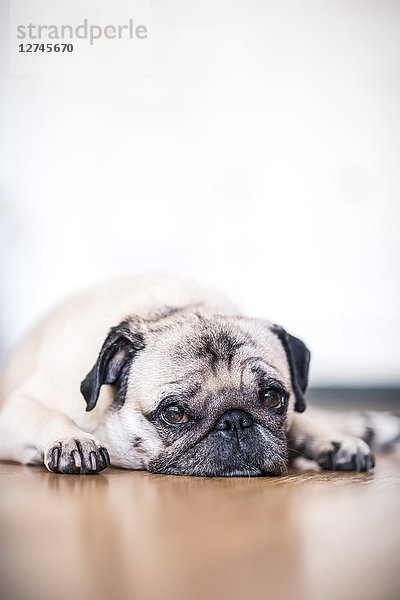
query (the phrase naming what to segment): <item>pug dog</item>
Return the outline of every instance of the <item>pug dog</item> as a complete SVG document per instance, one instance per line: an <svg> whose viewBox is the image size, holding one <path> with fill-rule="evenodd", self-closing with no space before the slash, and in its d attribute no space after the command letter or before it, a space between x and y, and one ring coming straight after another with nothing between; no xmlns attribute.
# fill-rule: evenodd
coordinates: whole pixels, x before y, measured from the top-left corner
<svg viewBox="0 0 400 600"><path fill-rule="evenodd" d="M206 476L253 476L286 474L290 457L300 454L325 469L367 471L375 466L371 450L365 441L305 415L310 353L304 343L274 323L261 319L244 317L233 305L195 286L168 278L137 278L117 282L85 293L63 305L41 323L16 349L1 379L0 436L0 459L30 464L44 464L50 472L70 474L94 474L111 465L128 469L143 469L160 474Z"/></svg>

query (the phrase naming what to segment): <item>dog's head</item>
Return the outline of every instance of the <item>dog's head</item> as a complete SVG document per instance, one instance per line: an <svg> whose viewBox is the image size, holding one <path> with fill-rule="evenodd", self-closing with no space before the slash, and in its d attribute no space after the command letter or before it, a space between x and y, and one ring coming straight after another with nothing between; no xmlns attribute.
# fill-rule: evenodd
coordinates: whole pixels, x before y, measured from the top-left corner
<svg viewBox="0 0 400 600"><path fill-rule="evenodd" d="M141 465L153 472L184 475L217 476L280 474L286 471L287 461L286 433L294 410L302 412L305 408L304 394L307 385L309 352L302 342L286 333L282 328L262 320L208 313L199 307L195 309L169 309L145 319L132 316L111 330L103 345L96 363L80 386L89 411L95 407L102 384L113 384L114 400L111 410L114 434L127 456L135 456L135 449L142 453ZM121 465L134 467L137 463L128 457ZM125 449L132 445L132 453Z"/></svg>

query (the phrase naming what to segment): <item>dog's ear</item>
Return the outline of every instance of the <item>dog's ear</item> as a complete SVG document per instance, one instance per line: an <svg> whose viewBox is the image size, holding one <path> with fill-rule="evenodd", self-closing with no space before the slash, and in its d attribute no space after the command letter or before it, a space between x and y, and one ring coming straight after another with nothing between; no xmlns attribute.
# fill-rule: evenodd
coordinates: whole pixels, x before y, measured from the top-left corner
<svg viewBox="0 0 400 600"><path fill-rule="evenodd" d="M303 342L297 338L289 334L281 326L275 325L271 329L279 338L285 350L290 369L292 381L292 385L295 396L295 410L303 413L306 407L305 394L308 384L308 378L310 359L310 352Z"/></svg>
<svg viewBox="0 0 400 600"><path fill-rule="evenodd" d="M117 326L111 329L101 349L97 360L94 366L81 383L80 390L86 401L87 405L86 410L89 411L93 409L97 402L101 386L104 384L113 384L117 382L125 368L138 351L144 348L144 339L142 333L132 330L132 323L128 321L124 321Z"/></svg>

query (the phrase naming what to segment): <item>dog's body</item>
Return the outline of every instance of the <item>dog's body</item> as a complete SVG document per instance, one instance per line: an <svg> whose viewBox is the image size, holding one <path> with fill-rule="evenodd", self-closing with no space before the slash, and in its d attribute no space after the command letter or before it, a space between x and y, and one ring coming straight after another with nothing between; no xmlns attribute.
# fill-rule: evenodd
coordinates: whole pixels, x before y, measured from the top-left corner
<svg viewBox="0 0 400 600"><path fill-rule="evenodd" d="M291 449L317 462L325 469L368 470L374 466L369 446L362 440L333 429L302 414L305 407L304 394L307 384L309 353L303 343L272 323L243 317L233 306L193 286L169 279L132 279L96 289L71 300L47 318L16 350L2 378L0 417L0 459L36 464L44 463L50 471L69 473L94 473L111 464L130 469L145 469L160 473L213 476L276 474L285 473Z"/></svg>

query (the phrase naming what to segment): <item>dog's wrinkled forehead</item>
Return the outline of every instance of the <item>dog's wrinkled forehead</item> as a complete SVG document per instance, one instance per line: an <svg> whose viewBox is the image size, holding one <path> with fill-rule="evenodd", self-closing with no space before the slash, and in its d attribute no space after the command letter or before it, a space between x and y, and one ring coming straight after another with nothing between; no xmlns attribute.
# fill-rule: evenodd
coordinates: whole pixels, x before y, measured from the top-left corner
<svg viewBox="0 0 400 600"><path fill-rule="evenodd" d="M152 327L147 333L144 351L137 356L130 381L131 394L142 404L141 408L145 411L154 409L160 400L160 396L176 393L186 388L202 388L209 393L228 388L239 389L246 369L249 364L258 365L272 377L280 378L290 389L290 373L285 352L279 339L273 332L269 323L240 317L229 318L222 316L205 317L197 314L190 314L171 323L164 323L158 327Z"/></svg>

